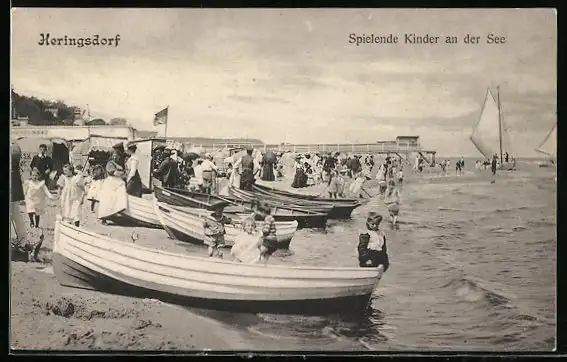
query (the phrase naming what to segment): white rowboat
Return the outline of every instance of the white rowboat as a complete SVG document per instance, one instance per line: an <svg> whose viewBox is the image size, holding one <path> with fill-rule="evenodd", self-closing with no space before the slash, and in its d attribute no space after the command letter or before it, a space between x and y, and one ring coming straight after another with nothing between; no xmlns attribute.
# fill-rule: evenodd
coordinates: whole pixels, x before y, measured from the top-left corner
<svg viewBox="0 0 567 362"><path fill-rule="evenodd" d="M198 257L161 251L130 243L126 243L64 223L59 216L55 225L53 261L55 275L61 285L146 298L155 298L167 302L218 309L256 313L261 312L300 314L324 314L361 311L368 305L371 296L383 273L381 268L292 267L277 265L245 264L214 258Z"/></svg>

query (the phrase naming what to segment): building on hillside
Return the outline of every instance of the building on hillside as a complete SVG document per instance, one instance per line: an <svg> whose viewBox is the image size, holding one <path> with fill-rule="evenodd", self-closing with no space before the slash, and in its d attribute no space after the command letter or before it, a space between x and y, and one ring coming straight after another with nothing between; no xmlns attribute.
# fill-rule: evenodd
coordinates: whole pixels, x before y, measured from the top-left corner
<svg viewBox="0 0 567 362"><path fill-rule="evenodd" d="M45 111L48 112L52 114L54 118L57 118L59 114L59 109L57 107L54 107L50 108L46 108Z"/></svg>
<svg viewBox="0 0 567 362"><path fill-rule="evenodd" d="M11 122L11 126L14 127L24 127L28 125L29 118L27 117L17 117L16 119L12 119Z"/></svg>

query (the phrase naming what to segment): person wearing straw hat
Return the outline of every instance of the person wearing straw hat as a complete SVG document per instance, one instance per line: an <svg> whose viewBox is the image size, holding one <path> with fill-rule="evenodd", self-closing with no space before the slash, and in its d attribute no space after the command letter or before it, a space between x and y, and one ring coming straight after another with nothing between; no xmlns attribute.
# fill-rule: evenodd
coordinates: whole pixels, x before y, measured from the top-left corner
<svg viewBox="0 0 567 362"><path fill-rule="evenodd" d="M127 145L127 151L130 157L126 163L127 174L126 181L126 189L128 194L134 196L138 197L142 197L142 183L140 175L138 169L140 161L136 151L138 147L134 144L131 143Z"/></svg>
<svg viewBox="0 0 567 362"><path fill-rule="evenodd" d="M384 232L379 227L382 220L382 215L372 211L368 213L366 223L366 230L362 231L359 236L358 250L359 267L378 267L382 266L384 272L388 270L389 266L389 257L387 251L386 237Z"/></svg>

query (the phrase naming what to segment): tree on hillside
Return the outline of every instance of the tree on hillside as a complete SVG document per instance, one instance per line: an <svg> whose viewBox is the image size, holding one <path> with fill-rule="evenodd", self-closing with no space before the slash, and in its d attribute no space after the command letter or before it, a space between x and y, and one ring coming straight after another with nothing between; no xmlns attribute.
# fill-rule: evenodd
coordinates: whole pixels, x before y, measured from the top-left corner
<svg viewBox="0 0 567 362"><path fill-rule="evenodd" d="M59 119L64 122L73 121L73 110L70 108L72 107L64 106L63 107L59 107L58 116Z"/></svg>
<svg viewBox="0 0 567 362"><path fill-rule="evenodd" d="M106 125L106 123L103 119L99 118L95 119L94 119L88 122L86 122L86 125Z"/></svg>
<svg viewBox="0 0 567 362"><path fill-rule="evenodd" d="M109 124L112 125L119 125L124 126L128 124L127 120L126 118L122 118L118 117L110 120Z"/></svg>
<svg viewBox="0 0 567 362"><path fill-rule="evenodd" d="M12 90L12 103L13 117L28 117L29 124L34 125L50 125L73 124L73 108L60 101L55 102L46 100L41 100L35 97L31 97L20 95ZM51 108L58 108L57 116L53 115L48 109Z"/></svg>

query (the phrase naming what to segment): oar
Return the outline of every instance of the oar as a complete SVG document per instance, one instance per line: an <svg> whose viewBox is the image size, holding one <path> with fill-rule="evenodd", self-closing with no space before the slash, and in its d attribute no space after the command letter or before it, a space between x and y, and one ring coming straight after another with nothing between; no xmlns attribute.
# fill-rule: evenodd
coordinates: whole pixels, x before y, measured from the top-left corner
<svg viewBox="0 0 567 362"><path fill-rule="evenodd" d="M371 198L373 197L365 188L361 187L360 189L369 197Z"/></svg>

